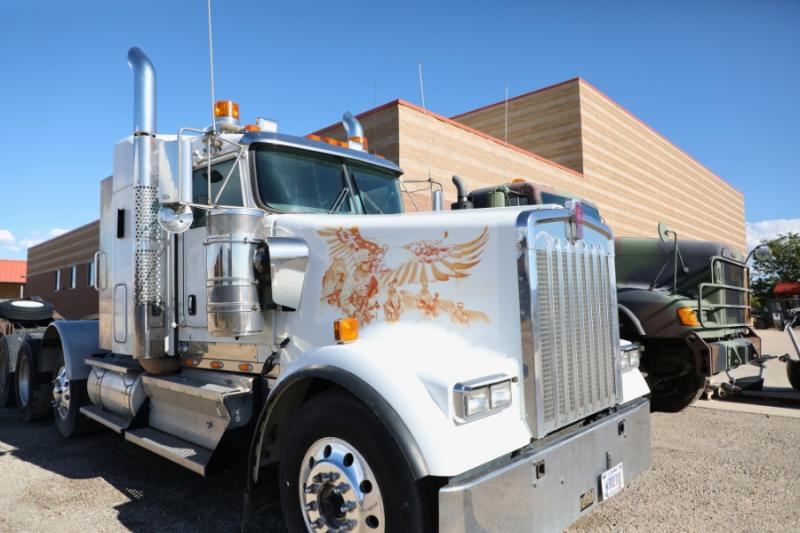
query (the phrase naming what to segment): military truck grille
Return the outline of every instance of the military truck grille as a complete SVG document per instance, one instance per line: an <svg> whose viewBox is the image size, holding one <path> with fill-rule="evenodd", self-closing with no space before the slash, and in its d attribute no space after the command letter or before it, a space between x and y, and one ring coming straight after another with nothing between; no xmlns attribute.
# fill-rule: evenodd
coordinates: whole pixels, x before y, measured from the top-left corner
<svg viewBox="0 0 800 533"><path fill-rule="evenodd" d="M535 273L530 273L536 282L534 321L534 338L538 338L538 351L541 372L539 384L541 391L537 429L534 433L545 434L616 404L615 371L615 355L619 348L616 315L616 288L613 280L613 257L596 244L588 245L580 241L574 246L552 238L547 245L535 250Z"/></svg>

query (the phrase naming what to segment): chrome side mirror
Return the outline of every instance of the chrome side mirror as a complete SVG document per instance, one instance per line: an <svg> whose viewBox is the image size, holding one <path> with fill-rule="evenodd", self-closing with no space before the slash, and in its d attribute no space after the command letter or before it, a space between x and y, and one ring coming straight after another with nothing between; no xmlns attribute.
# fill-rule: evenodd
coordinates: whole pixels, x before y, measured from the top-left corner
<svg viewBox="0 0 800 533"><path fill-rule="evenodd" d="M160 208L158 212L158 222L161 228L171 234L179 234L184 232L190 228L193 221L193 213L190 206L183 204L178 204L174 205L165 205Z"/></svg>
<svg viewBox="0 0 800 533"><path fill-rule="evenodd" d="M767 261L773 258L772 252L768 245L764 244L760 244L754 249L753 254L756 259L760 261Z"/></svg>

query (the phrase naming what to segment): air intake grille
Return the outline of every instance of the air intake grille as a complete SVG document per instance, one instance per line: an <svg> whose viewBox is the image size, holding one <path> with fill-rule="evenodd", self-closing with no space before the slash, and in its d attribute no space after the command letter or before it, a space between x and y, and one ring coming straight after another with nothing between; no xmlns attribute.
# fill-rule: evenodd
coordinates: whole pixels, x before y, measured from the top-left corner
<svg viewBox="0 0 800 533"><path fill-rule="evenodd" d="M536 307L535 319L538 323L538 343L541 366L542 431L549 432L616 404L614 357L617 350L615 288L609 277L613 275L608 263L614 259L599 244L588 245L580 241L575 246L553 239L535 251Z"/></svg>

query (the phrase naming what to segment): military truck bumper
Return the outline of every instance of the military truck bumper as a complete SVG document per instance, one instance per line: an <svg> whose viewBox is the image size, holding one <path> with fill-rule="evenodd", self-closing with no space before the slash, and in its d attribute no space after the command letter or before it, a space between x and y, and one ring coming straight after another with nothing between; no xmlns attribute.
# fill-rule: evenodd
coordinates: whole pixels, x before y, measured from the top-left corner
<svg viewBox="0 0 800 533"><path fill-rule="evenodd" d="M698 375L711 376L732 368L745 364L759 357L761 353L761 338L747 327L746 333L733 339L716 341L708 339L703 339L693 334L688 335L685 341L696 358Z"/></svg>
<svg viewBox="0 0 800 533"><path fill-rule="evenodd" d="M650 466L651 458L649 399L642 398L624 406L615 413L588 425L547 437L524 448L515 457L496 461L452 479L439 492L439 529L440 533L539 531L560 531L610 497L604 489L603 473L622 470L622 485L627 484Z"/></svg>

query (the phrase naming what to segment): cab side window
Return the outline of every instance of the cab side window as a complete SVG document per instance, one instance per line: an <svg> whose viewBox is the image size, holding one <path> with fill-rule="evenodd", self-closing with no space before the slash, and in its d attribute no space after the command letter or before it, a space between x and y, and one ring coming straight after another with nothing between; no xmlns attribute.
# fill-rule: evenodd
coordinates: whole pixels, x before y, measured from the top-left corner
<svg viewBox="0 0 800 533"><path fill-rule="evenodd" d="M193 174L193 202L197 204L209 205L220 195L215 205L228 206L243 206L243 202L240 170L235 158L211 165L210 191L209 192L208 167L204 166L195 170ZM206 210L198 208L193 208L194 214L194 221L191 227L198 227L205 226ZM233 170L227 183L223 189L223 184L231 169Z"/></svg>

